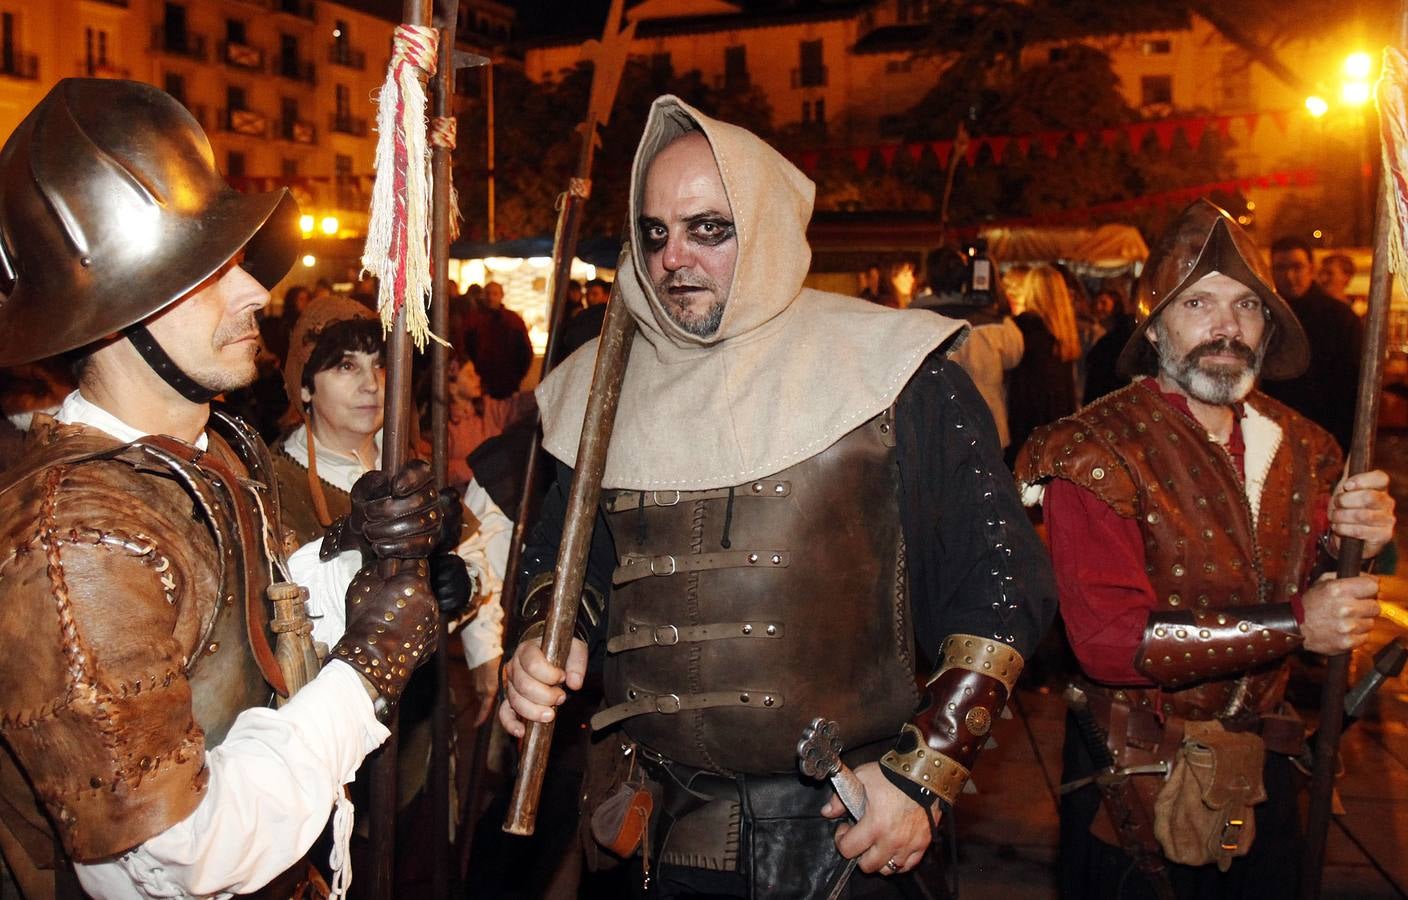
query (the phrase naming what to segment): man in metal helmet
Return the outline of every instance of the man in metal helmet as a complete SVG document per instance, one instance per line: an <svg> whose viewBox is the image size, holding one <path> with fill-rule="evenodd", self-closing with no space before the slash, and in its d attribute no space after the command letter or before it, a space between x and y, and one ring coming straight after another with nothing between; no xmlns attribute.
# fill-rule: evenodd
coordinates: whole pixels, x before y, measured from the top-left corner
<svg viewBox="0 0 1408 900"><path fill-rule="evenodd" d="M1088 700L1067 731L1065 780L1086 786L1062 793L1062 895L1113 896L1128 878L1130 895L1144 896L1164 882L1179 896L1294 896L1299 826L1290 759L1304 747L1304 727L1284 701L1288 655L1298 649L1333 655L1364 643L1378 609L1375 578L1319 579L1333 567L1342 537L1362 538L1371 558L1391 539L1395 522L1386 473L1377 470L1341 480L1342 459L1334 438L1316 424L1254 389L1259 377L1290 379L1305 368L1310 351L1297 318L1275 289L1251 238L1222 210L1203 199L1182 213L1151 256L1139 284L1138 323L1120 356L1120 369L1135 382L1032 434L1015 469L1028 501L1042 499L1067 633L1085 678ZM1090 777L1110 763L1129 774L1123 782ZM1099 815L1102 788L1109 816Z"/></svg>
<svg viewBox="0 0 1408 900"><path fill-rule="evenodd" d="M267 451L247 425L210 409L212 397L253 380L258 339L254 316L293 260L296 206L285 191L249 196L232 191L217 172L208 139L181 104L152 86L130 82L70 79L56 85L0 150L0 366L72 351L80 383L52 420L36 422L25 454L0 480L0 633L0 731L10 752L0 782L0 849L29 890L71 861L86 892L103 898L287 891L301 873L292 867L319 834L360 762L388 733L377 718L395 703L437 622L423 557L440 536L439 500L420 470L370 477L358 487L345 535L364 555L342 631L345 585L313 581L314 637L334 648L321 672L303 657L303 687L276 653L266 597L294 595ZM301 555L316 572L316 546Z"/></svg>

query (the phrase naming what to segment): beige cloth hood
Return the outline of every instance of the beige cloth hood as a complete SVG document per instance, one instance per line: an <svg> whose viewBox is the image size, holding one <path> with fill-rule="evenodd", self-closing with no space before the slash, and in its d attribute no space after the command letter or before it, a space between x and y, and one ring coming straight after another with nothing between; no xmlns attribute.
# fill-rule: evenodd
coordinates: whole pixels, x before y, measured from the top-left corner
<svg viewBox="0 0 1408 900"><path fill-rule="evenodd" d="M816 186L767 144L744 129L710 119L674 97L665 95L654 102L634 162L631 190L631 247L617 275L621 294L639 327L628 362L603 481L604 488L696 490L719 488L770 475L818 453L891 404L930 351L947 342L953 347L966 335L964 323L921 310L896 311L853 298L802 288L812 258L805 234ZM645 173L659 150L689 131L702 131L712 146L732 210L739 253L728 300L718 333L702 339L675 325L658 301L635 236ZM537 388L547 451L570 466L575 461L597 347L595 340L576 351Z"/></svg>

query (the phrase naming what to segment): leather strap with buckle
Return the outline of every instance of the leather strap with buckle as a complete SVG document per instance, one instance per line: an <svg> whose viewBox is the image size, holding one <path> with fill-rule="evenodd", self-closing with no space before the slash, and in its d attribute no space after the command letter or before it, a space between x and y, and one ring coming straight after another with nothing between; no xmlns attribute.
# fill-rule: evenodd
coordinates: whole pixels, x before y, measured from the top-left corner
<svg viewBox="0 0 1408 900"><path fill-rule="evenodd" d="M629 623L626 632L610 638L607 644L607 653L617 653L652 646L670 646L680 643L692 643L724 639L781 638L784 632L784 626L778 623L760 622L728 622L689 626L677 626L670 624Z"/></svg>
<svg viewBox="0 0 1408 900"><path fill-rule="evenodd" d="M790 554L784 550L735 550L704 554L643 556L630 554L623 556L612 577L613 585L619 586L652 576L661 577L682 573L729 568L762 567L784 568L790 564Z"/></svg>
<svg viewBox="0 0 1408 900"><path fill-rule="evenodd" d="M600 730L625 719L644 714L672 715L682 711L724 707L774 709L783 706L784 700L782 693L768 690L747 689L680 694L676 693L651 693L632 688L628 693L630 700L599 711L590 719L592 730Z"/></svg>

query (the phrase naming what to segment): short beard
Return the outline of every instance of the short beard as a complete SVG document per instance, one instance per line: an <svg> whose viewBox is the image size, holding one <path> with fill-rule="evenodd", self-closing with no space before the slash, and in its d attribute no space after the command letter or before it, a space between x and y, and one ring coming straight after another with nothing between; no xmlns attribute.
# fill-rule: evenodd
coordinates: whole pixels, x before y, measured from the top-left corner
<svg viewBox="0 0 1408 900"><path fill-rule="evenodd" d="M1241 402L1253 390L1265 355L1265 342L1256 352L1240 341L1225 339L1217 339L1197 345L1181 357L1175 357L1166 334L1156 323L1154 330L1158 340L1156 344L1160 370L1194 399L1209 405L1229 405ZM1208 369L1198 364L1204 356L1230 353L1242 358L1244 365L1238 366L1217 365Z"/></svg>
<svg viewBox="0 0 1408 900"><path fill-rule="evenodd" d="M720 327L727 299L712 279L698 274L685 274L679 270L663 276L655 285L656 295L668 317L676 324L691 335L705 338L714 336ZM667 289L681 286L697 287L711 290L716 299L702 315L692 314L672 301Z"/></svg>

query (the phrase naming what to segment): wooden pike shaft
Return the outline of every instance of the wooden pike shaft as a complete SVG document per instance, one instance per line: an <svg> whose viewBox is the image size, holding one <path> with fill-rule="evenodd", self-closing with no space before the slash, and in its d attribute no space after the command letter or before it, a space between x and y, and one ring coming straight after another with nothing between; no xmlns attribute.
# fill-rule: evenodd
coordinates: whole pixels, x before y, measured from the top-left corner
<svg viewBox="0 0 1408 900"><path fill-rule="evenodd" d="M443 615L433 664L436 686L432 718L432 745L428 786L431 802L432 900L449 900L451 879L450 756L453 729L449 685L448 621ZM431 148L432 172L431 249L432 281L430 328L437 335L448 340L448 268L450 237L451 149L434 143ZM436 487L442 489L447 486L448 442L448 347L437 341L431 343L431 411L432 469ZM451 103L454 87L454 50L458 8L457 0L440 3L437 73L433 82L431 115L440 118L452 115Z"/></svg>
<svg viewBox="0 0 1408 900"><path fill-rule="evenodd" d="M584 580L589 548L601 490L601 483L629 350L637 326L620 295L619 280L608 305L581 434L554 576L554 584L543 642L544 654L553 665L562 667L567 657ZM534 831L542 785L545 776L554 723L529 722L504 830L515 835L531 835Z"/></svg>
<svg viewBox="0 0 1408 900"><path fill-rule="evenodd" d="M1396 214L1388 199L1393 179L1383 171L1377 196L1375 222L1375 243L1370 282L1369 301L1354 430L1348 466L1349 476L1368 470L1372 463L1385 358L1388 315L1395 273L1389 272L1389 242L1393 233L1391 217ZM1315 743L1300 891L1302 900L1319 900L1327 839L1348 680L1349 653L1329 657L1322 693L1320 716ZM1357 539L1342 539L1337 577L1352 577L1360 573L1364 543ZM1400 0L1398 40L1400 48L1408 43L1408 0Z"/></svg>
<svg viewBox="0 0 1408 900"><path fill-rule="evenodd" d="M373 900L391 900L394 894L395 819L397 809L396 782L398 747L398 730L394 722L390 726L391 735L367 762L370 771L369 800L370 889L367 896ZM407 461L410 430L412 347L406 323L405 305L395 316L392 331L388 338L386 352L385 412L381 463L383 471L395 474ZM403 22L413 25L424 25L430 21L430 0L404 0Z"/></svg>

